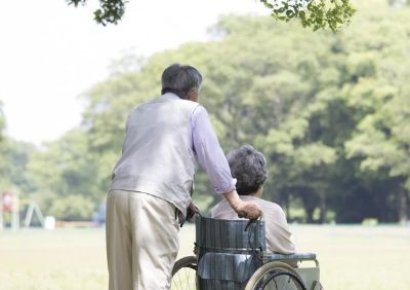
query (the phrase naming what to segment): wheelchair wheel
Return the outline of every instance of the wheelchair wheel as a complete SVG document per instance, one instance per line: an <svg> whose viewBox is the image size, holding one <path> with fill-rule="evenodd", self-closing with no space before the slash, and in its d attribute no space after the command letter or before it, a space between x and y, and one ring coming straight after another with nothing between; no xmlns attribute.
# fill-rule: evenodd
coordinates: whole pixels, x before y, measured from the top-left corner
<svg viewBox="0 0 410 290"><path fill-rule="evenodd" d="M190 256L179 259L175 264L172 271L171 290L196 290L196 280L197 262L197 258L194 256Z"/></svg>
<svg viewBox="0 0 410 290"><path fill-rule="evenodd" d="M282 262L269 262L258 269L251 277L246 285L245 290L307 290L302 279L296 271L294 271L292 267Z"/></svg>

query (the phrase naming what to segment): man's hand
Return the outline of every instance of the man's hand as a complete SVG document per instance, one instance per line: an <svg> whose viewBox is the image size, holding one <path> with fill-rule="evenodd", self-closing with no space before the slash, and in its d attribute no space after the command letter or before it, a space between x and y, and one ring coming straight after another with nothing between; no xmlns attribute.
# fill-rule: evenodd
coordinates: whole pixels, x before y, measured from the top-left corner
<svg viewBox="0 0 410 290"><path fill-rule="evenodd" d="M249 219L254 220L258 218L262 215L262 212L259 206L254 202L250 201L246 202L241 200L238 195L235 189L231 191L226 193L224 193L225 200L226 199L230 205L238 215L240 217L246 218Z"/></svg>
<svg viewBox="0 0 410 290"><path fill-rule="evenodd" d="M186 221L192 222L191 221L193 217L194 217L195 213L199 213L199 210L197 206L192 202L191 202L187 208L187 210L186 217L183 216L182 212L178 211L178 218L180 226L181 227L183 226Z"/></svg>
<svg viewBox="0 0 410 290"><path fill-rule="evenodd" d="M242 218L246 218L251 220L255 220L261 216L262 214L262 212L260 208L256 203L252 202L244 202L237 208L238 217Z"/></svg>
<svg viewBox="0 0 410 290"><path fill-rule="evenodd" d="M192 202L191 202L188 207L187 210L187 215L186 219L189 220L193 218L196 213L199 213L199 210L197 206Z"/></svg>

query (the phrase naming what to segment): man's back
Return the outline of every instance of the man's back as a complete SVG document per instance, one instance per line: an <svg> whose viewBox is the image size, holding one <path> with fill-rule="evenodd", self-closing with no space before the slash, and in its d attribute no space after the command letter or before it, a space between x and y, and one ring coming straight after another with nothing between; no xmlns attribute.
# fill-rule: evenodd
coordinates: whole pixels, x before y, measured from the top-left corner
<svg viewBox="0 0 410 290"><path fill-rule="evenodd" d="M183 212L189 204L195 169L195 158L192 147L191 130L190 120L193 112L199 104L187 100L183 100L171 93L167 93L134 109L129 116L127 123L126 136L123 147L123 154L113 171L112 189L128 190L145 192L167 200L174 204Z"/></svg>

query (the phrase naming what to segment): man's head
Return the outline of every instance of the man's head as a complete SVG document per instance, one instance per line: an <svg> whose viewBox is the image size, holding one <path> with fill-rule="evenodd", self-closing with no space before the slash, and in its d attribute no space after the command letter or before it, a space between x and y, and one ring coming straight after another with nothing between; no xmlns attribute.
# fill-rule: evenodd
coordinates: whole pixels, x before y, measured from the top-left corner
<svg viewBox="0 0 410 290"><path fill-rule="evenodd" d="M161 77L162 87L161 93L163 94L169 92L175 93L177 95L181 98L190 100L197 101L199 92L202 82L202 76L199 71L195 68L189 65L173 64L165 69Z"/></svg>
<svg viewBox="0 0 410 290"><path fill-rule="evenodd" d="M227 156L228 161L231 171L233 177L237 179L236 187L238 194L243 195L248 195L256 193L261 189L263 185L267 178L267 171L266 160L263 154L255 149L250 145L244 145L238 149L231 151Z"/></svg>

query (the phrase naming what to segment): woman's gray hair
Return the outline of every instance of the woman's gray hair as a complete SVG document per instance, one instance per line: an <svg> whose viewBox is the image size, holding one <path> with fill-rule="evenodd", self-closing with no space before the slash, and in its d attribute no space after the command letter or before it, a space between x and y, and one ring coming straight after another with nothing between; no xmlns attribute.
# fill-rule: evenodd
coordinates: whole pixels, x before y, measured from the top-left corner
<svg viewBox="0 0 410 290"><path fill-rule="evenodd" d="M263 154L251 146L247 144L239 148L228 153L227 157L228 161L231 171L233 177L237 179L236 189L239 195L247 195L255 193L262 187L267 178L267 169L266 160Z"/></svg>
<svg viewBox="0 0 410 290"><path fill-rule="evenodd" d="M192 89L199 89L202 83L202 76L198 70L192 66L188 65L174 64L165 69L161 77L162 87L161 93L164 94L170 92L177 94L180 98L185 99L188 92Z"/></svg>

